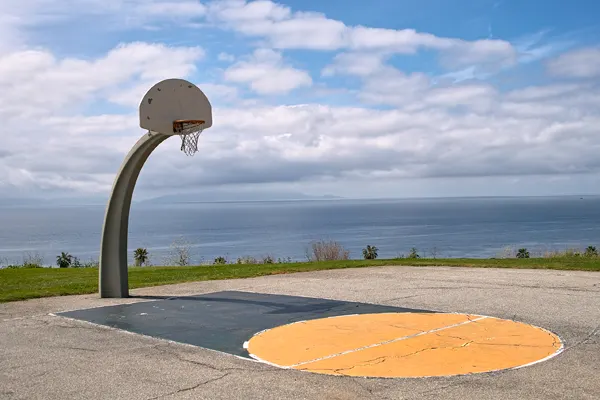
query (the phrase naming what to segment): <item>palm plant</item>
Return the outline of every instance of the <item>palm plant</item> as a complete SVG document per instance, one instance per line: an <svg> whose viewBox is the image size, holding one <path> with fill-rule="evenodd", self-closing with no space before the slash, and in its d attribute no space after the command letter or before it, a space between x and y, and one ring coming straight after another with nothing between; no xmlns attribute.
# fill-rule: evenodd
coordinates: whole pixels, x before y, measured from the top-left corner
<svg viewBox="0 0 600 400"><path fill-rule="evenodd" d="M137 266L141 266L147 263L148 261L148 253L147 249L143 248L139 248L134 251L134 255L135 265Z"/></svg>
<svg viewBox="0 0 600 400"><path fill-rule="evenodd" d="M420 258L420 254L419 256L417 249L414 247L412 248L411 249L409 255L408 254L407 258L412 259L416 259Z"/></svg>
<svg viewBox="0 0 600 400"><path fill-rule="evenodd" d="M588 246L585 251L585 256L590 257L594 257L598 256L598 252L595 246Z"/></svg>
<svg viewBox="0 0 600 400"><path fill-rule="evenodd" d="M227 264L227 260L223 257L222 256L215 258L214 263L216 265L222 265Z"/></svg>
<svg viewBox="0 0 600 400"><path fill-rule="evenodd" d="M363 255L364 259L369 260L376 259L378 255L378 248L374 246L368 245L367 246L367 247L363 249Z"/></svg>
<svg viewBox="0 0 600 400"><path fill-rule="evenodd" d="M526 248L523 248L519 249L516 255L516 257L521 259L526 258L530 258L530 254L527 250Z"/></svg>
<svg viewBox="0 0 600 400"><path fill-rule="evenodd" d="M57 256L57 266L60 268L68 268L72 265L73 258L69 253L61 252L61 255Z"/></svg>

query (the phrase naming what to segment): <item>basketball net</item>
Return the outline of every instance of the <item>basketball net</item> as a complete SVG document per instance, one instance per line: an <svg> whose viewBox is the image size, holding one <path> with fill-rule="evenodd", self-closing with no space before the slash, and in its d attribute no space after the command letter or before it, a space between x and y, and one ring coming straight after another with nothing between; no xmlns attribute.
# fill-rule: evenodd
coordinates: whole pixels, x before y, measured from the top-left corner
<svg viewBox="0 0 600 400"><path fill-rule="evenodd" d="M189 156L193 156L198 150L197 146L199 137L204 129L204 121L176 121L174 124L174 132L178 134L182 138L181 151Z"/></svg>

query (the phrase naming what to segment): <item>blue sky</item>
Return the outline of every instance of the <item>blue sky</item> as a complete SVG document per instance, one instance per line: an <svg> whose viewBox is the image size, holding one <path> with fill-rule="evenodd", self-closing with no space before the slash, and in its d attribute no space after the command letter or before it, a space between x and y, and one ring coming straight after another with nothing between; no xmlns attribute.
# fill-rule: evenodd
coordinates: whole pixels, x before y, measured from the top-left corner
<svg viewBox="0 0 600 400"><path fill-rule="evenodd" d="M158 80L171 77L187 78L206 92L214 106L215 125L201 136L201 153L191 160L180 155L176 137L166 142L148 162L135 196L146 197L184 191L232 189L257 190L287 190L358 197L454 196L469 195L537 195L599 193L600 104L600 3L585 0L532 2L505 0L342 1L146 0L65 0L61 2L25 0L18 2L0 1L0 83L3 150L0 154L0 191L3 195L44 196L106 196L121 160L142 133L135 114L141 95ZM32 117L38 124L21 124Z"/></svg>

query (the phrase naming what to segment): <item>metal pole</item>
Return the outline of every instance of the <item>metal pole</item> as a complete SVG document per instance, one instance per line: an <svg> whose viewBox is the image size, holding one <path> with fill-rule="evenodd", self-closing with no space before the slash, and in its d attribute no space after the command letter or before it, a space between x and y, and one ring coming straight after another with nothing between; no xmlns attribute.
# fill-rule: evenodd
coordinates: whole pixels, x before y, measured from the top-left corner
<svg viewBox="0 0 600 400"><path fill-rule="evenodd" d="M150 132L141 137L127 155L115 179L106 211L102 235L101 248L99 264L99 293L101 298L124 298L129 296L127 254L129 213L135 185L140 172L145 162L156 147L171 136L159 133Z"/></svg>

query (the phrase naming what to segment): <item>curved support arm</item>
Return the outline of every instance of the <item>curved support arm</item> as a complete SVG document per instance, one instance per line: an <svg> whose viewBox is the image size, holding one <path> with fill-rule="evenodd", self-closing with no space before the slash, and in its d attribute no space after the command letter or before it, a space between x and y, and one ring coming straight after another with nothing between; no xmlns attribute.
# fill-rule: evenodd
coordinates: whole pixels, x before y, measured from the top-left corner
<svg viewBox="0 0 600 400"><path fill-rule="evenodd" d="M138 141L127 155L118 173L113 186L106 211L103 229L99 265L99 293L102 298L119 298L128 297L128 275L127 254L129 213L135 185L140 172L145 162L156 147L170 136L164 134L149 132Z"/></svg>

